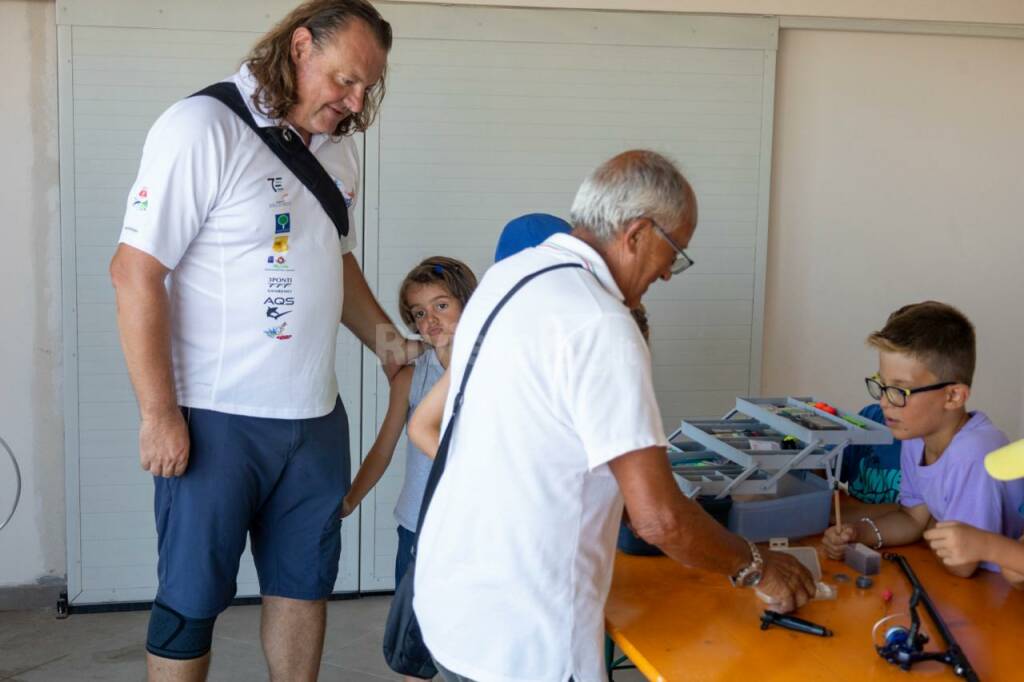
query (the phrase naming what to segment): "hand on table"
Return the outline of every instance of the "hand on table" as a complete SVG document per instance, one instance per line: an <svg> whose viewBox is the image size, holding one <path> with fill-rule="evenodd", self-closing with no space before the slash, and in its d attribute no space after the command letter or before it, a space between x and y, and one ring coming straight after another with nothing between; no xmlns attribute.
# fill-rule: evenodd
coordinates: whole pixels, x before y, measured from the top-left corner
<svg viewBox="0 0 1024 682"><path fill-rule="evenodd" d="M855 542L857 537L856 529L851 525L844 524L840 526L833 526L827 529L822 538L822 546L829 558L836 560L843 560L846 547L851 543Z"/></svg>
<svg viewBox="0 0 1024 682"><path fill-rule="evenodd" d="M781 613L786 613L802 606L814 597L816 590L815 582L810 572L796 559L790 555L766 550L764 554L763 578L756 588L760 596L770 604L773 609Z"/></svg>
<svg viewBox="0 0 1024 682"><path fill-rule="evenodd" d="M958 566L985 561L990 533L961 522L954 521L938 522L933 529L926 530L923 537L929 544L933 552L948 566Z"/></svg>

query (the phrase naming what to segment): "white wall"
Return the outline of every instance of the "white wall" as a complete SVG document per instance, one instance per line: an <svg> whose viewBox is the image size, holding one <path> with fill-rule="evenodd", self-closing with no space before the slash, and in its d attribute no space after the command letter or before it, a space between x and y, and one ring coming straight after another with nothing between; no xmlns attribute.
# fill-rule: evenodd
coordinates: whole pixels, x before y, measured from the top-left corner
<svg viewBox="0 0 1024 682"><path fill-rule="evenodd" d="M1024 392L1018 339L1024 331L1019 294L1024 291L1016 258L1022 252L1021 219L1024 99L1024 41L985 39L783 31L779 53L773 197L763 386L766 392L813 391L843 404L857 405L863 398L859 382L872 361L861 340L896 304L926 296L943 298L962 306L978 325L981 347L975 404L987 410L1013 436L1024 432ZM0 532L0 587L63 577L65 569L62 395L60 391L59 229L57 207L56 68L54 0L3 0L0 4L0 65L6 66L0 108L3 160L0 169L0 199L4 208L1 318L7 327L0 345L0 434L17 452L26 478L22 504L11 526ZM1016 0L929 1L845 0L826 3L815 0L453 0L458 4L828 16L1024 24L1024 4ZM0 454L0 514L4 514L13 491L9 465ZM881 277L889 272L894 278L887 287ZM262 0L277 9L281 0ZM927 242L927 252L912 248Z"/></svg>
<svg viewBox="0 0 1024 682"><path fill-rule="evenodd" d="M0 4L0 63L3 67L3 92L0 96L0 130L4 130L0 166L0 204L3 208L0 314L4 330L0 344L0 434L14 450L23 472L22 501L10 525L0 532L0 587L63 581L65 570L63 426L59 384L61 344L59 334L60 299L55 20L53 3L45 0L6 0ZM8 513L14 492L13 471L5 453L0 453L0 522Z"/></svg>
<svg viewBox="0 0 1024 682"><path fill-rule="evenodd" d="M1024 40L785 30L781 36L778 59L772 204L770 228L763 387L766 394L811 392L849 407L868 402L861 378L874 372L876 358L862 343L869 332L883 326L887 314L902 304L932 298L959 306L975 323L979 344L973 407L983 409L1012 437L1023 436L1024 276L1020 258L1024 251Z"/></svg>
<svg viewBox="0 0 1024 682"><path fill-rule="evenodd" d="M444 4L487 5L498 5L510 7L569 8L615 10L677 12L717 14L746 14L788 16L845 17L851 18L959 22L974 22L996 24L1024 24L1024 4L1018 0L444 0ZM401 2L424 3L438 3L438 0L390 0Z"/></svg>

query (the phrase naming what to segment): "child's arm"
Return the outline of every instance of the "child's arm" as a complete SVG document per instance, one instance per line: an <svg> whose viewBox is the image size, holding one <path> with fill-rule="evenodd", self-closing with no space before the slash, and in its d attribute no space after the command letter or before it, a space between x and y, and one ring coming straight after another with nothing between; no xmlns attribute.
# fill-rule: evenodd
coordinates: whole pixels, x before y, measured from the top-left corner
<svg viewBox="0 0 1024 682"><path fill-rule="evenodd" d="M846 494L841 496L841 513L844 518L853 519L859 519L866 516L872 518L886 514L900 509L900 505L896 502L890 503L873 503L863 502L850 495Z"/></svg>
<svg viewBox="0 0 1024 682"><path fill-rule="evenodd" d="M405 366L400 369L391 383L388 408L377 437L360 467L342 504L342 517L349 515L358 505L383 475L390 463L397 443L400 438L407 417L409 398L409 390L414 367Z"/></svg>
<svg viewBox="0 0 1024 682"><path fill-rule="evenodd" d="M1016 546L1012 551L1007 550L1000 558L999 564L1004 577L1014 589L1020 590L1024 590L1024 535L1017 541Z"/></svg>
<svg viewBox="0 0 1024 682"><path fill-rule="evenodd" d="M954 521L936 523L935 528L927 531L924 536L937 556L950 568L975 567L982 561L998 564L1007 580L1016 588L1024 587L1024 544L998 534L976 528L970 525Z"/></svg>
<svg viewBox="0 0 1024 682"><path fill-rule="evenodd" d="M450 370L446 369L444 373L423 398L409 419L408 430L408 436L415 446L432 459L436 456L441 436L441 425L450 382Z"/></svg>
<svg viewBox="0 0 1024 682"><path fill-rule="evenodd" d="M926 505L922 504L911 507L903 507L878 516L873 519L882 538L883 546L908 544L919 540L932 518ZM859 519L852 524L832 527L825 532L823 539L823 547L830 558L842 560L847 544L859 542L873 548L878 544L878 537L870 523Z"/></svg>
<svg viewBox="0 0 1024 682"><path fill-rule="evenodd" d="M964 530L955 532L960 536L960 542L987 543L980 531L990 536L1002 534L1004 513L1002 483L990 477L984 467L982 458L965 456L953 461L954 469L947 468L947 474L952 476L958 486L951 493L950 498L941 516L945 522L957 522ZM948 572L963 577L969 577L977 568L979 561L947 563L936 553ZM947 452L943 458L957 454ZM950 527L943 523L944 528Z"/></svg>

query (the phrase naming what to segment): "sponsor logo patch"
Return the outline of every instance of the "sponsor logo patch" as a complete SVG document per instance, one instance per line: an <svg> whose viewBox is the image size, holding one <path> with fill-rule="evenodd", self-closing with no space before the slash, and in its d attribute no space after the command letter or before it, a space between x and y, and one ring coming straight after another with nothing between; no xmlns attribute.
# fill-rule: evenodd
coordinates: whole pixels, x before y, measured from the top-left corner
<svg viewBox="0 0 1024 682"><path fill-rule="evenodd" d="M271 276L268 280L268 292L279 292L290 291L292 287L292 277L283 277ZM271 256L269 262L273 263L273 256Z"/></svg>
<svg viewBox="0 0 1024 682"><path fill-rule="evenodd" d="M334 183L341 193L345 202L346 208L351 208L354 197L354 192L347 190L343 182L334 176L331 176Z"/></svg>
<svg viewBox="0 0 1024 682"><path fill-rule="evenodd" d="M292 338L292 335L286 332L287 322L283 322L280 326L277 326L264 330L264 334L270 338L278 340L287 340Z"/></svg>
<svg viewBox="0 0 1024 682"><path fill-rule="evenodd" d="M132 202L132 207L138 211L145 212L148 208L148 201L149 195L148 188L142 187L136 194Z"/></svg>

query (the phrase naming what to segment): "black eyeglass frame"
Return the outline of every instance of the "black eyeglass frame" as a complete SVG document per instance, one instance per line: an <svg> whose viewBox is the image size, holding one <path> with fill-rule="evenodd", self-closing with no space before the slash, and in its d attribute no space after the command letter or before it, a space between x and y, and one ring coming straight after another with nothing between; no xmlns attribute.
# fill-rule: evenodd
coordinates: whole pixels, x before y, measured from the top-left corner
<svg viewBox="0 0 1024 682"><path fill-rule="evenodd" d="M868 393L875 400L880 400L883 394L894 407L905 407L910 395L938 390L961 382L947 381L910 389L902 387L886 385L881 382L880 378L877 374L864 379ZM899 396L896 400L893 396Z"/></svg>
<svg viewBox="0 0 1024 682"><path fill-rule="evenodd" d="M657 231L673 248L677 252L677 256L670 269L671 275L677 275L692 267L695 263L691 257L680 247L656 221L651 220L651 223Z"/></svg>

